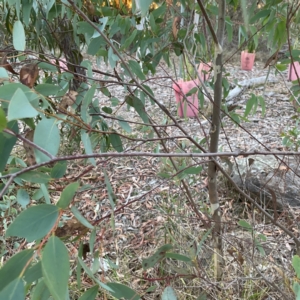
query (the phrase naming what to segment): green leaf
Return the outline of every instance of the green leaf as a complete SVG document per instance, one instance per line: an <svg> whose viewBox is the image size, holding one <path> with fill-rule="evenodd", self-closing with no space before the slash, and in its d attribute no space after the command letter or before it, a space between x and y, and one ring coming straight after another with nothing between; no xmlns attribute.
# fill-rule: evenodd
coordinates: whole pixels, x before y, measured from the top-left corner
<svg viewBox="0 0 300 300"><path fill-rule="evenodd" d="M41 266L41 261L39 261L39 262L30 267L31 268L26 269L24 276L24 278L27 284L29 283L29 284L34 282L41 278L43 276Z"/></svg>
<svg viewBox="0 0 300 300"><path fill-rule="evenodd" d="M0 78L5 78L9 79L9 76L5 68L1 67L0 68Z"/></svg>
<svg viewBox="0 0 300 300"><path fill-rule="evenodd" d="M65 209L68 207L76 193L77 190L79 186L79 184L78 182L74 182L65 187L57 204L56 204L59 208L63 209Z"/></svg>
<svg viewBox="0 0 300 300"><path fill-rule="evenodd" d="M6 236L16 236L26 238L27 242L31 242L44 237L44 236L50 232L54 225L57 220L59 214L59 210L56 206L47 204L40 204L42 205L34 206L30 207L19 215L7 229Z"/></svg>
<svg viewBox="0 0 300 300"><path fill-rule="evenodd" d="M147 79L146 78L143 72L142 71L141 67L139 63L133 60L129 60L128 63L129 66L132 71L139 79L143 80Z"/></svg>
<svg viewBox="0 0 300 300"><path fill-rule="evenodd" d="M118 98L113 97L111 98L110 99L112 106L116 106L119 105L120 102Z"/></svg>
<svg viewBox="0 0 300 300"><path fill-rule="evenodd" d="M126 103L131 106L134 107L137 112L141 118L144 122L145 123L149 123L149 121L144 105L141 101L141 100L134 96L127 96L125 99Z"/></svg>
<svg viewBox="0 0 300 300"><path fill-rule="evenodd" d="M30 203L30 199L29 195L26 190L22 189L18 189L17 196L17 202L24 208Z"/></svg>
<svg viewBox="0 0 300 300"><path fill-rule="evenodd" d="M51 175L50 173L51 178L59 179L60 178L65 175L67 168L67 161L58 161L54 166L51 171Z"/></svg>
<svg viewBox="0 0 300 300"><path fill-rule="evenodd" d="M172 245L168 244L166 244L158 249L153 255L146 259L143 259L142 262L142 266L144 270L148 269L152 267L158 262L166 256L166 252L172 249L173 247Z"/></svg>
<svg viewBox="0 0 300 300"><path fill-rule="evenodd" d="M204 292L201 292L199 296L198 296L196 300L207 300L207 296L206 292L202 291Z"/></svg>
<svg viewBox="0 0 300 300"><path fill-rule="evenodd" d="M188 93L186 93L186 97L190 96L197 93L198 92L198 88L197 87L193 87L191 90L190 89Z"/></svg>
<svg viewBox="0 0 300 300"><path fill-rule="evenodd" d="M132 131L132 130L129 124L125 121L123 121L123 118L119 116L118 117L119 120L118 120L120 127L128 133L131 133Z"/></svg>
<svg viewBox="0 0 300 300"><path fill-rule="evenodd" d="M95 277L91 271L82 260L80 257L77 257L78 261L82 267L89 277L95 281L98 285L111 293L112 292L114 291L107 285L101 282Z"/></svg>
<svg viewBox="0 0 300 300"><path fill-rule="evenodd" d="M48 288L45 283L44 279L41 279L36 286L33 291L31 300L49 300L50 294L50 292Z"/></svg>
<svg viewBox="0 0 300 300"><path fill-rule="evenodd" d="M12 135L1 132L0 133L0 158L1 156L0 163L0 172L2 172L5 168L8 160L10 156L12 150L18 138ZM20 132L19 131L18 122L16 121L12 121L7 123L7 128L11 130L16 133Z"/></svg>
<svg viewBox="0 0 300 300"><path fill-rule="evenodd" d="M60 90L61 89L60 87L56 85L50 84L44 83L46 84L40 84L35 87L35 90L44 96L56 95Z"/></svg>
<svg viewBox="0 0 300 300"><path fill-rule="evenodd" d="M124 151L123 148L121 139L119 135L117 134L110 134L109 136L111 144L112 144L113 148L119 152L123 152Z"/></svg>
<svg viewBox="0 0 300 300"><path fill-rule="evenodd" d="M3 289L0 293L0 299L11 300L25 300L25 289L23 281L21 278L17 278L13 281Z"/></svg>
<svg viewBox="0 0 300 300"><path fill-rule="evenodd" d="M110 64L111 68L115 68L116 67L116 63L119 59L119 57L115 54L113 49L112 48L111 46L108 51L108 60Z"/></svg>
<svg viewBox="0 0 300 300"><path fill-rule="evenodd" d="M77 33L80 34L87 34L91 37L93 34L95 29L88 23L84 21L80 22L78 22L76 23L77 27Z"/></svg>
<svg viewBox="0 0 300 300"><path fill-rule="evenodd" d="M292 265L296 273L298 279L300 279L300 257L298 255L294 255L292 259Z"/></svg>
<svg viewBox="0 0 300 300"><path fill-rule="evenodd" d="M96 86L94 83L85 94L82 103L81 114L82 120L86 123L88 123L88 119L91 117L88 114L88 108L90 104L91 103L95 93L96 87Z"/></svg>
<svg viewBox="0 0 300 300"><path fill-rule="evenodd" d="M260 105L262 110L261 115L262 113L262 117L264 117L266 111L266 107L264 98L262 96L258 96L257 98L258 102Z"/></svg>
<svg viewBox="0 0 300 300"><path fill-rule="evenodd" d="M225 23L227 35L227 39L229 43L230 42L232 41L233 31L233 24L231 20L230 21L230 17L226 16L228 17L225 17Z"/></svg>
<svg viewBox="0 0 300 300"><path fill-rule="evenodd" d="M109 107L105 106L106 107L102 107L102 109L105 113L110 114L112 114L113 110Z"/></svg>
<svg viewBox="0 0 300 300"><path fill-rule="evenodd" d="M75 206L73 206L72 205L71 210L77 220L86 227L90 229L94 229L94 226L89 223L81 214Z"/></svg>
<svg viewBox="0 0 300 300"><path fill-rule="evenodd" d="M121 50L128 48L130 46L131 46L132 43L136 36L138 31L137 30L136 28L129 36L125 41L122 45L121 43L121 47L120 51Z"/></svg>
<svg viewBox="0 0 300 300"><path fill-rule="evenodd" d="M108 97L111 97L111 93L107 87L101 87L100 89L101 93Z"/></svg>
<svg viewBox="0 0 300 300"><path fill-rule="evenodd" d="M202 166L198 166L200 167L192 167L188 168L182 172L185 174L199 174L201 173L203 169Z"/></svg>
<svg viewBox="0 0 300 300"><path fill-rule="evenodd" d="M24 51L26 47L25 33L24 28L22 23L19 20L15 22L13 28L13 45L16 51Z"/></svg>
<svg viewBox="0 0 300 300"><path fill-rule="evenodd" d="M78 300L92 300L96 298L98 291L98 287L99 289L98 285L96 285L86 291Z"/></svg>
<svg viewBox="0 0 300 300"><path fill-rule="evenodd" d="M46 205L47 204L51 204L49 192L48 186L48 182L44 183L41 183L40 188L40 189L42 192L42 196L44 197Z"/></svg>
<svg viewBox="0 0 300 300"><path fill-rule="evenodd" d="M173 45L174 51L176 55L176 56L180 56L183 52L184 48L185 50L183 43L178 42L174 42ZM180 31L179 32L180 34Z"/></svg>
<svg viewBox="0 0 300 300"><path fill-rule="evenodd" d="M101 36L99 37L98 37L90 39L87 51L87 54L92 55L96 55L100 49L106 45L106 43L103 37Z"/></svg>
<svg viewBox="0 0 300 300"><path fill-rule="evenodd" d="M255 245L259 251L262 256L265 256L266 254L264 249L262 245L258 240L259 239L254 239Z"/></svg>
<svg viewBox="0 0 300 300"><path fill-rule="evenodd" d="M20 252L11 257L0 269L0 291L10 283L20 276L23 269L32 257L34 253L34 249L28 249ZM0 298L3 299L7 299L5 298Z"/></svg>
<svg viewBox="0 0 300 300"><path fill-rule="evenodd" d="M17 178L20 178L27 182L44 184L48 183L51 179L51 177L47 174L41 172L35 171L29 171L27 172L17 176Z"/></svg>
<svg viewBox="0 0 300 300"><path fill-rule="evenodd" d="M32 9L33 1L27 0L23 0L22 3L22 11L23 21L26 27L27 26L29 25L31 9Z"/></svg>
<svg viewBox="0 0 300 300"><path fill-rule="evenodd" d="M276 28L275 26L275 31L274 38L277 43L277 47L279 48L286 42L287 38L286 23L286 19L282 19L279 23L278 21Z"/></svg>
<svg viewBox="0 0 300 300"><path fill-rule="evenodd" d="M2 107L0 107L0 132L4 131L2 130L6 128L7 124L6 116L4 110L3 111Z"/></svg>
<svg viewBox="0 0 300 300"><path fill-rule="evenodd" d="M93 154L93 150L92 145L90 138L88 134L85 130L81 130L81 140L84 146L86 154L90 155ZM91 163L92 165L96 166L96 162L94 158L93 157L88 159Z"/></svg>
<svg viewBox="0 0 300 300"><path fill-rule="evenodd" d="M20 83L12 83L1 86L0 87L0 91L1 99L6 100L8 101L8 105L17 90L20 89L24 92L26 96L30 103L36 107L38 107L39 103L39 97L35 92L25 85L24 85ZM2 102L1 105L3 108L7 108L9 106L4 102ZM23 103L21 98L21 100L21 106Z"/></svg>
<svg viewBox="0 0 300 300"><path fill-rule="evenodd" d="M68 288L68 282L69 278L70 266L68 251L66 247L62 241L56 236L51 236L46 245L42 254L42 270L44 277L45 282L51 294L55 300L62 300L66 299Z"/></svg>
<svg viewBox="0 0 300 300"><path fill-rule="evenodd" d="M244 113L244 117L247 117L250 113L253 108L253 112L254 114L256 110L255 108L257 104L257 98L252 92L251 96L252 97L248 100L246 104L246 108Z"/></svg>
<svg viewBox="0 0 300 300"><path fill-rule="evenodd" d="M285 71L287 69L287 65L285 64L278 63L277 65L276 63L276 69L280 71L281 72Z"/></svg>
<svg viewBox="0 0 300 300"><path fill-rule="evenodd" d="M162 294L162 300L177 300L177 296L176 296L175 292L171 286L167 286L164 290Z"/></svg>
<svg viewBox="0 0 300 300"><path fill-rule="evenodd" d="M296 300L300 300L300 285L299 283L295 281L293 284L293 290L296 296Z"/></svg>
<svg viewBox="0 0 300 300"><path fill-rule="evenodd" d="M269 15L271 11L270 9L264 9L262 10L257 13L250 19L250 23L252 24L256 22L258 20L262 18L264 18L268 16L269 16Z"/></svg>
<svg viewBox="0 0 300 300"><path fill-rule="evenodd" d="M57 67L49 63L43 62L41 63L39 63L39 68L42 68L40 69L48 71L53 72L57 72ZM40 85L36 86L36 89L38 86Z"/></svg>
<svg viewBox="0 0 300 300"><path fill-rule="evenodd" d="M144 1L139 1L141 12L141 17L147 16L146 15L153 0L142 0Z"/></svg>
<svg viewBox="0 0 300 300"><path fill-rule="evenodd" d="M19 88L15 91L15 92L10 101L8 108L8 115L7 117L9 121L13 120L17 120L19 119L36 117L38 115L38 111L31 105L25 93ZM19 108L22 107L22 109Z"/></svg>
<svg viewBox="0 0 300 300"><path fill-rule="evenodd" d="M171 258L179 261L189 262L192 260L188 257L180 254L175 253L171 253L170 252L166 253L165 257L167 258Z"/></svg>
<svg viewBox="0 0 300 300"><path fill-rule="evenodd" d="M145 293L149 293L154 292L157 288L157 286L153 285L151 286L147 289Z"/></svg>
<svg viewBox="0 0 300 300"><path fill-rule="evenodd" d="M142 298L135 292L135 291L128 287L122 284L113 282L109 282L111 283L107 283L107 286L111 288L114 291L109 293L114 297L118 299L123 299L138 300Z"/></svg>
<svg viewBox="0 0 300 300"><path fill-rule="evenodd" d="M111 184L107 175L106 171L104 169L105 182L108 193L109 198L112 209L114 209L115 205L116 197L114 193L113 194L113 190Z"/></svg>
<svg viewBox="0 0 300 300"><path fill-rule="evenodd" d="M34 132L34 143L36 144L54 156L56 156L58 152L60 143L60 134L59 130L57 126L57 120L53 118L48 119L44 118L38 123ZM37 163L48 162L51 158L45 154L41 152L35 148L35 154Z"/></svg>
<svg viewBox="0 0 300 300"><path fill-rule="evenodd" d="M94 228L90 234L89 241L89 248L92 255L94 251L94 247L96 236L96 229Z"/></svg>
<svg viewBox="0 0 300 300"><path fill-rule="evenodd" d="M244 220L239 220L238 225L242 227L247 230L252 231L253 229L253 228L249 223Z"/></svg>

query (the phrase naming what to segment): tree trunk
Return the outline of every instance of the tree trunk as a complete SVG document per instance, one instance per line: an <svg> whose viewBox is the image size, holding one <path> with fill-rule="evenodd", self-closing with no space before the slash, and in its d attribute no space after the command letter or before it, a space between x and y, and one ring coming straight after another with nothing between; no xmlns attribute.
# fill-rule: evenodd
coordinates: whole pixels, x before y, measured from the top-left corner
<svg viewBox="0 0 300 300"><path fill-rule="evenodd" d="M215 61L214 68L215 76L214 97L212 121L210 133L210 153L218 152L218 146L220 126L220 112L222 97L222 49L224 32L225 16L225 0L219 0L219 8L218 21L217 38L218 44L215 43ZM211 206L212 218L214 223L213 234L214 248L215 252L214 256L215 276L217 280L221 280L222 274L223 257L222 248L222 233L221 214L219 204L217 177L217 169L213 160L210 160L208 167L208 181L209 195Z"/></svg>

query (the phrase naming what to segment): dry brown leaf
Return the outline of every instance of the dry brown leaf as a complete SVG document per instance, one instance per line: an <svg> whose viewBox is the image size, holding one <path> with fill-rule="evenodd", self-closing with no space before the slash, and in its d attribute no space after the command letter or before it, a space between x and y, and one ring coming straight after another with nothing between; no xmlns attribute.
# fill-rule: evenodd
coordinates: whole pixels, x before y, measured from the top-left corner
<svg viewBox="0 0 300 300"><path fill-rule="evenodd" d="M178 16L174 18L172 26L172 33L175 40L177 40L177 37L178 31L180 28L181 17Z"/></svg>
<svg viewBox="0 0 300 300"><path fill-rule="evenodd" d="M94 15L95 13L95 8L93 4L90 0L86 0L86 8L88 12L90 15Z"/></svg>
<svg viewBox="0 0 300 300"><path fill-rule="evenodd" d="M279 168L280 171L288 171L288 167L284 165L281 165Z"/></svg>
<svg viewBox="0 0 300 300"><path fill-rule="evenodd" d="M39 74L39 70L37 64L35 63L31 63L33 64L28 64L23 66L20 71L20 79L21 83L29 87L29 88L33 88L34 85Z"/></svg>
<svg viewBox="0 0 300 300"><path fill-rule="evenodd" d="M18 73L13 70L12 66L8 63L7 59L7 55L5 55L1 58L0 67L1 67L5 68L8 71L13 74L18 75Z"/></svg>
<svg viewBox="0 0 300 300"><path fill-rule="evenodd" d="M61 102L59 106L59 111L65 110L70 106L71 106L75 103L76 99L76 97L78 94L79 93L73 90L70 90L69 92L64 95Z"/></svg>
<svg viewBox="0 0 300 300"><path fill-rule="evenodd" d="M274 53L272 54L270 58L266 61L264 68L265 68L269 66L275 65L276 64L278 59L278 55L279 49Z"/></svg>
<svg viewBox="0 0 300 300"><path fill-rule="evenodd" d="M236 258L239 264L242 265L243 265L244 261L243 254L242 256L241 252L238 252L238 254L237 258Z"/></svg>
<svg viewBox="0 0 300 300"><path fill-rule="evenodd" d="M85 230L88 229L76 219L69 219L62 227L58 227L55 232L55 234L59 237L66 237L74 235L78 234L76 232L79 234Z"/></svg>

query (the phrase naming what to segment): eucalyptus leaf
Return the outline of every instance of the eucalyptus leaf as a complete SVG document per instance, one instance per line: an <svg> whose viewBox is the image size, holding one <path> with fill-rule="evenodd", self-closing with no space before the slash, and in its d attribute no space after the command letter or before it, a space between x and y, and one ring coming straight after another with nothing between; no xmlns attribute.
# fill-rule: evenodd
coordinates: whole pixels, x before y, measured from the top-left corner
<svg viewBox="0 0 300 300"><path fill-rule="evenodd" d="M135 292L135 291L128 287L122 284L114 282L110 282L112 283L107 283L107 286L113 290L114 291L109 293L114 297L118 299L123 299L138 300L142 298Z"/></svg>
<svg viewBox="0 0 300 300"><path fill-rule="evenodd" d="M47 119L45 118L38 123L34 132L34 143L42 148L54 156L56 156L58 152L60 143L60 134L59 130L57 126L57 120L53 118L52 118ZM40 163L48 161L52 158L35 148L35 155L37 163Z"/></svg>
<svg viewBox="0 0 300 300"><path fill-rule="evenodd" d="M7 121L5 113L3 109L2 108L1 106L0 109L0 134L3 130L4 129L5 129L7 125Z"/></svg>
<svg viewBox="0 0 300 300"><path fill-rule="evenodd" d="M13 135L8 134L1 132L0 133L0 158L1 156L0 163L0 172L1 172L5 169L6 165L7 162L10 156L11 152L13 148L16 143L17 139L18 138ZM7 123L7 128L11 130L16 133L20 132L19 131L18 122L16 121L12 121Z"/></svg>
<svg viewBox="0 0 300 300"><path fill-rule="evenodd" d="M8 115L7 117L9 121L13 120L17 120L19 119L35 117L38 115L38 111L31 105L25 93L19 88L18 87L11 99L8 108ZM22 107L22 109L19 108Z"/></svg>
<svg viewBox="0 0 300 300"><path fill-rule="evenodd" d="M8 285L18 277L20 276L24 268L32 257L34 253L34 249L26 249L16 254L9 259L0 269L0 291Z"/></svg>
<svg viewBox="0 0 300 300"><path fill-rule="evenodd" d="M51 178L53 178L57 179L63 177L65 175L67 168L67 162L65 161L58 161L54 166L51 171L51 175L50 173Z"/></svg>
<svg viewBox="0 0 300 300"><path fill-rule="evenodd" d="M50 84L44 83L46 84L40 84L35 87L35 90L45 96L56 95L59 91L61 89L60 87L56 85Z"/></svg>
<svg viewBox="0 0 300 300"><path fill-rule="evenodd" d="M162 298L160 299L165 300L177 300L177 298L176 294L174 290L171 286L167 286L164 290L162 294Z"/></svg>
<svg viewBox="0 0 300 300"><path fill-rule="evenodd" d="M146 16L147 13L152 2L152 0L141 0L143 1L139 1L141 12L142 17Z"/></svg>
<svg viewBox="0 0 300 300"><path fill-rule="evenodd" d="M17 20L18 21L15 21L13 29L13 42L14 48L18 51L24 51L26 47L25 33L23 25L21 21Z"/></svg>
<svg viewBox="0 0 300 300"><path fill-rule="evenodd" d="M7 79L8 81L9 77L9 76L6 69L2 67L0 67L0 78Z"/></svg>
<svg viewBox="0 0 300 300"><path fill-rule="evenodd" d="M19 214L15 220L11 223L6 232L6 236L16 236L26 238L27 242L31 242L44 237L53 227L58 217L58 209L56 206L47 204L42 204L30 207L24 211Z"/></svg>
<svg viewBox="0 0 300 300"><path fill-rule="evenodd" d="M16 278L14 281L10 282L10 284L5 287L0 293L0 299L11 300L25 300L25 289L23 280L20 278Z"/></svg>
<svg viewBox="0 0 300 300"><path fill-rule="evenodd" d="M29 194L28 194L26 190L22 189L18 189L17 196L17 202L23 207L25 207L29 204L30 200Z"/></svg>
<svg viewBox="0 0 300 300"><path fill-rule="evenodd" d="M61 208L64 209L66 209L69 205L73 199L79 186L79 184L78 182L74 182L65 187L57 204L56 205Z"/></svg>
<svg viewBox="0 0 300 300"><path fill-rule="evenodd" d="M99 288L98 285L96 285L86 291L78 300L92 300L96 298L98 291Z"/></svg>
<svg viewBox="0 0 300 300"><path fill-rule="evenodd" d="M77 220L86 227L90 229L94 229L94 226L89 223L81 214L75 206L72 206L71 210Z"/></svg>
<svg viewBox="0 0 300 300"><path fill-rule="evenodd" d="M166 253L173 248L173 246L169 244L166 244L158 249L153 255L146 259L143 259L142 262L142 266L145 270L153 267L157 263L165 257L166 257Z"/></svg>
<svg viewBox="0 0 300 300"><path fill-rule="evenodd" d="M41 261L39 261L39 262L35 264L29 268L26 269L24 276L25 281L28 283L32 283L36 281L42 277L43 276L42 271L41 265Z"/></svg>
<svg viewBox="0 0 300 300"><path fill-rule="evenodd" d="M130 61L129 59L128 64L131 70L139 79L144 80L146 79L145 75L144 75L140 66L140 64L135 61L131 60Z"/></svg>
<svg viewBox="0 0 300 300"><path fill-rule="evenodd" d="M43 279L38 282L38 283L35 287L32 293L32 297L31 300L49 300L50 294L50 292L48 288L45 283L45 280Z"/></svg>
<svg viewBox="0 0 300 300"><path fill-rule="evenodd" d="M85 149L86 154L93 154L93 149L92 144L90 138L88 134L85 130L81 130L81 139ZM94 158L92 157L88 159L90 161L92 165L96 166L96 162Z"/></svg>
<svg viewBox="0 0 300 300"><path fill-rule="evenodd" d="M42 270L44 277L45 282L51 294L55 300L60 300L65 299L68 289L68 282L69 278L70 266L68 251L66 247L62 241L56 236L49 237L49 239L44 249L42 256Z"/></svg>
<svg viewBox="0 0 300 300"><path fill-rule="evenodd" d="M123 148L121 139L119 135L117 134L111 134L109 135L110 141L111 143L114 148L115 149L119 152L123 152L124 151Z"/></svg>

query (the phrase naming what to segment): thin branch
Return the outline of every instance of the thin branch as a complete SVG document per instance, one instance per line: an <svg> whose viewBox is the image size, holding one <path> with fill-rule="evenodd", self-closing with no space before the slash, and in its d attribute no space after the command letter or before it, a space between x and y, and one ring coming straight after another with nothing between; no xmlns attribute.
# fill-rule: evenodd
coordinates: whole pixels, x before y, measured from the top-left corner
<svg viewBox="0 0 300 300"><path fill-rule="evenodd" d="M296 152L288 151L284 152L276 151L272 152L262 151L254 151L249 151L251 152L239 151L232 152L194 153L195 152L187 153L165 153L143 152L126 152L100 153L86 154L65 156L57 157L53 159L46 162L41 163L30 166L11 174L0 176L0 178L7 178L11 176L17 176L24 173L52 163L68 160L73 160L93 158L103 158L112 157L116 158L123 157L167 157L165 158L172 157L202 158L215 157L237 157L239 156L246 157L254 155L275 156L275 155L288 156L300 156L300 152ZM219 168L222 168L216 160L213 162L217 163Z"/></svg>
<svg viewBox="0 0 300 300"><path fill-rule="evenodd" d="M206 12L206 10L201 1L202 0L197 0L197 2L205 19L207 23L211 34L215 44L218 45L219 42L215 32L212 25L210 21L210 19Z"/></svg>

